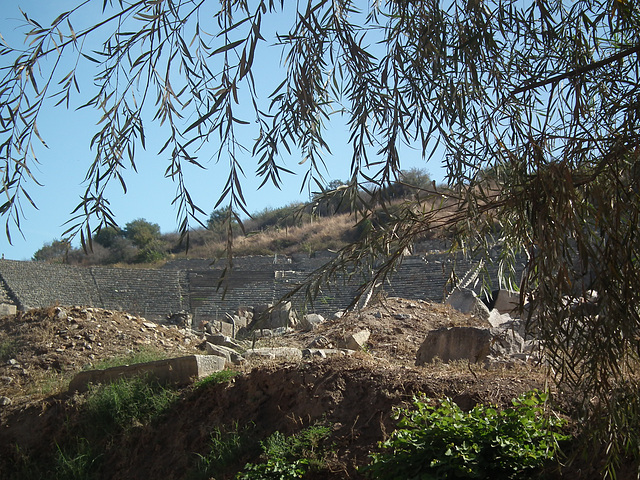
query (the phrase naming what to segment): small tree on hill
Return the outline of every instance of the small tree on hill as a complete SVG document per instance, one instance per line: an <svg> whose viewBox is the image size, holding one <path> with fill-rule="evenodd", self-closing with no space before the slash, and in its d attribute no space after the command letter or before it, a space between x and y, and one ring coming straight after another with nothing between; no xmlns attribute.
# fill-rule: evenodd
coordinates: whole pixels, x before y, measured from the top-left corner
<svg viewBox="0 0 640 480"><path fill-rule="evenodd" d="M160 260L164 257L164 251L166 250L162 244L160 226L157 224L149 222L144 219L138 219L131 222L127 223L123 232L126 239L130 240L132 244L138 248L137 261L143 263L147 263Z"/></svg>
<svg viewBox="0 0 640 480"><path fill-rule="evenodd" d="M33 261L41 261L51 263L68 263L68 255L70 250L72 249L71 243L68 239L56 240L46 244L33 254Z"/></svg>

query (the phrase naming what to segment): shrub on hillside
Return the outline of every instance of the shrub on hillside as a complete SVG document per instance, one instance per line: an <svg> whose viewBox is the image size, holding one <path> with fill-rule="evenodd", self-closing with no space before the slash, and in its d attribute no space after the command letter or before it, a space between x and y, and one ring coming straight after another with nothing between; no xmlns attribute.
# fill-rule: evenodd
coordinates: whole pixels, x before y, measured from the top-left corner
<svg viewBox="0 0 640 480"><path fill-rule="evenodd" d="M527 478L557 454L559 442L570 439L560 431L564 421L545 411L543 406L549 396L534 390L513 400L513 406L498 412L497 407L480 405L465 413L451 399L446 399L437 406L431 406L426 398L415 398L412 408L396 409L396 418L400 420L397 429L388 440L380 444L384 452L372 454L372 463L364 469L368 477L381 480L402 478L407 479L485 478L516 479Z"/></svg>

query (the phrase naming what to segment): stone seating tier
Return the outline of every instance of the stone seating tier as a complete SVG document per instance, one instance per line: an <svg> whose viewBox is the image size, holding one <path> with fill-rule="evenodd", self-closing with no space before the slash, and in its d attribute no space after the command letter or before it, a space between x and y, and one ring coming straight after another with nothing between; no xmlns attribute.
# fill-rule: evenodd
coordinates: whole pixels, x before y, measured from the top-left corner
<svg viewBox="0 0 640 480"><path fill-rule="evenodd" d="M292 257L246 257L235 259L232 275L219 286L224 263L185 259L169 263L160 269L85 267L7 260L0 260L0 288L5 302L13 303L20 310L57 304L86 306L125 311L158 321L165 319L171 314L185 311L194 315L194 326L200 319L223 319L241 306L251 307L275 302L294 287L302 284L310 273L327 261L327 256L311 258L300 255ZM397 272L382 287L387 295L411 299L418 299L442 302L446 295L452 262L447 253L435 252L426 255L405 257ZM292 300L297 310L329 316L351 304L359 286L359 282L339 283L324 287L311 305L305 305L302 294ZM478 263L459 259L455 263L458 272L466 272Z"/></svg>

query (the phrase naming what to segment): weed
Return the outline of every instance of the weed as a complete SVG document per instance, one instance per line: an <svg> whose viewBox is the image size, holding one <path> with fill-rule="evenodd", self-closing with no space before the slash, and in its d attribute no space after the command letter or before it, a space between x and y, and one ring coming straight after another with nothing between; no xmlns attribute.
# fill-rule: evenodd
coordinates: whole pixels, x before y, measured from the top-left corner
<svg viewBox="0 0 640 480"><path fill-rule="evenodd" d="M178 397L178 392L162 385L156 381L150 380L144 377L125 378L106 385L99 385L91 387L85 401L85 411L89 422L93 428L109 433L119 429L123 430L134 425L147 422L158 416L169 408Z"/></svg>
<svg viewBox="0 0 640 480"><path fill-rule="evenodd" d="M0 475L3 478L19 480L39 480L44 478L54 480L90 480L98 477L100 470L101 455L97 454L86 439L80 437L64 447L56 443L54 455L42 454L35 456L23 451L16 446L13 454L14 462L11 464L13 468L8 472L4 472L4 476Z"/></svg>
<svg viewBox="0 0 640 480"><path fill-rule="evenodd" d="M226 471L231 467L241 461L243 457L259 451L259 442L255 440L251 426L247 426L240 428L237 421L229 431L225 431L220 428L215 428L210 436L209 451L207 454L203 455L198 454L198 463L196 468L188 475L189 480L208 480L213 475Z"/></svg>
<svg viewBox="0 0 640 480"><path fill-rule="evenodd" d="M0 362L5 362L10 359L16 356L19 351L19 345L14 339L3 337L0 340Z"/></svg>
<svg viewBox="0 0 640 480"><path fill-rule="evenodd" d="M499 478L503 479L526 478L555 456L558 450L558 443L570 438L559 431L565 422L551 415L546 415L541 405L546 402L548 394L532 391L513 400L513 407L498 412L495 407L479 405L465 414L451 399L445 399L438 407L429 406L425 397L414 399L413 408L396 409L396 418L400 420L397 429L388 440L379 444L386 452L372 454L372 464L362 469L370 478L380 479L415 478L436 479L455 478Z"/></svg>
<svg viewBox="0 0 640 480"><path fill-rule="evenodd" d="M215 372L210 375L195 382L194 385L195 388L202 388L211 385L230 382L234 377L240 374L238 371L226 369L216 372Z"/></svg>
<svg viewBox="0 0 640 480"><path fill-rule="evenodd" d="M2 472L2 478L6 478L10 480L38 480L44 477L43 473L42 462L37 461L27 452L23 450L16 444L14 444L9 452L10 456L9 468L5 471Z"/></svg>
<svg viewBox="0 0 640 480"><path fill-rule="evenodd" d="M99 470L98 462L100 457L93 452L89 443L86 439L79 439L76 444L64 449L57 445L56 474L54 478L69 480L89 480L97 477Z"/></svg>
<svg viewBox="0 0 640 480"><path fill-rule="evenodd" d="M325 458L331 446L325 444L332 431L331 426L313 425L291 436L286 436L277 431L261 443L266 462L258 464L247 464L242 472L237 475L237 480L253 480L274 479L285 480L301 478L309 471L320 471L325 465Z"/></svg>

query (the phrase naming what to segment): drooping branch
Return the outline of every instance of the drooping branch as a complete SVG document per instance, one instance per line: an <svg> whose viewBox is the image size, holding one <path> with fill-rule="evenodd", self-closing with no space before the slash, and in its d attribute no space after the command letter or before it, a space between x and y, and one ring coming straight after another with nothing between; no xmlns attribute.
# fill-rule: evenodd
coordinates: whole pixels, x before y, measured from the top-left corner
<svg viewBox="0 0 640 480"><path fill-rule="evenodd" d="M530 83L525 83L511 92L511 96L538 88L544 86L557 83L565 79L571 78L598 69L632 55L635 54L640 54L640 44L624 50L616 54L596 62L591 63L570 71L542 80Z"/></svg>

